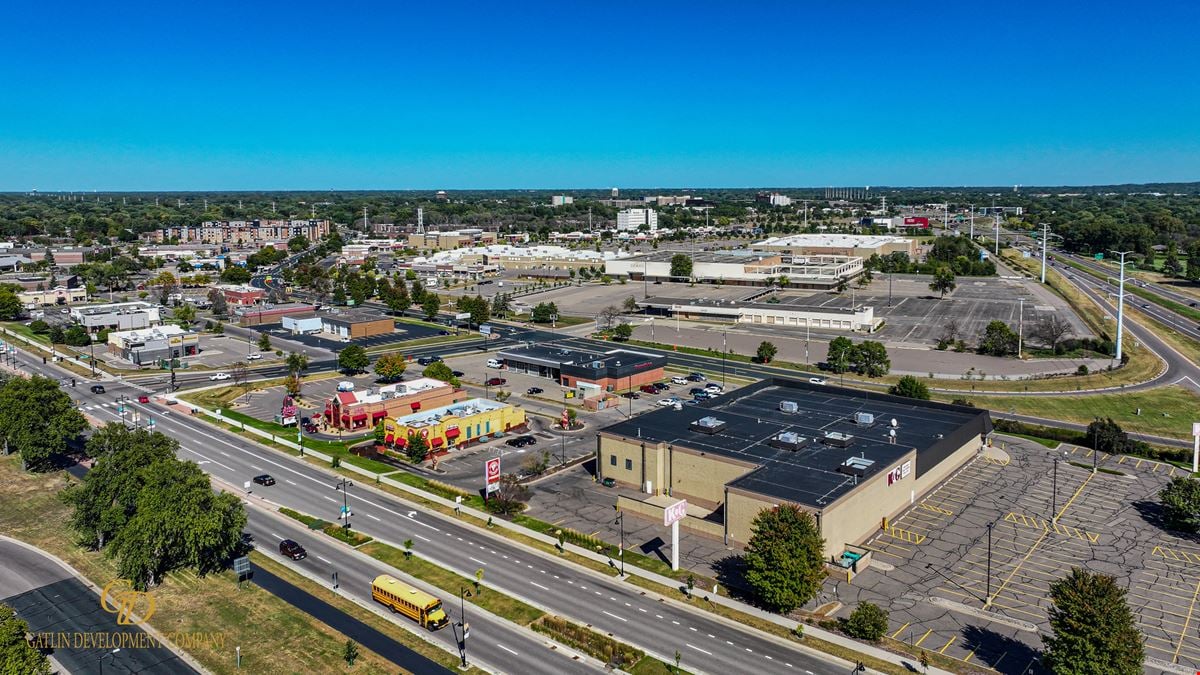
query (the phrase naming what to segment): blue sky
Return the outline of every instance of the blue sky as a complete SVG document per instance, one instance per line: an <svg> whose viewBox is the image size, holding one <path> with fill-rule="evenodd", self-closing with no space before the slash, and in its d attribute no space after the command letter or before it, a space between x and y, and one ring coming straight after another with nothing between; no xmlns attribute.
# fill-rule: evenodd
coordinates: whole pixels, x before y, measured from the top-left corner
<svg viewBox="0 0 1200 675"><path fill-rule="evenodd" d="M1200 51L1194 32L1200 17L1197 3L1140 4L1107 2L973 3L859 2L849 9L830 2L559 2L514 3L281 2L277 3L23 3L9 7L0 28L0 190L359 189L1078 184L1200 180Z"/></svg>

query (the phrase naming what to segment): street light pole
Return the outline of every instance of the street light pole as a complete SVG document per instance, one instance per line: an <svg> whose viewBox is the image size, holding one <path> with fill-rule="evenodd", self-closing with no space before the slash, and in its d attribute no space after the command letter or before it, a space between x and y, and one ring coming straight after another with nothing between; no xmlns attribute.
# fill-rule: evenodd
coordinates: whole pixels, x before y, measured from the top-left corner
<svg viewBox="0 0 1200 675"><path fill-rule="evenodd" d="M1023 335L1023 306L1024 298L1019 298L1019 319L1018 326L1019 324L1018 335L1018 359L1022 359Z"/></svg>
<svg viewBox="0 0 1200 675"><path fill-rule="evenodd" d="M1041 268L1041 283L1045 285L1046 279L1046 271L1047 245L1049 233L1049 225L1046 223L1042 223L1042 245Z"/></svg>
<svg viewBox="0 0 1200 675"><path fill-rule="evenodd" d="M992 570L992 533L994 521L987 524L987 556L986 589L986 599L985 607L989 605L992 599L991 592Z"/></svg>
<svg viewBox="0 0 1200 675"><path fill-rule="evenodd" d="M722 354L722 387L726 386L726 367L727 345L727 334L725 329L723 329Z"/></svg>
<svg viewBox="0 0 1200 675"><path fill-rule="evenodd" d="M1056 456L1054 459L1053 475L1052 490L1052 501L1051 522L1056 524L1057 518L1057 469L1060 459Z"/></svg>
<svg viewBox="0 0 1200 675"><path fill-rule="evenodd" d="M624 565L624 559L623 555L624 547L623 512L618 511L616 523L620 525L620 539L619 554L618 556L620 560L620 574L622 578L625 576ZM618 508L614 504L614 509Z"/></svg>
<svg viewBox="0 0 1200 675"><path fill-rule="evenodd" d="M462 637L462 647L461 651L462 657L462 665L465 669L468 665L467 652L467 637L468 623L466 622L465 603L465 597L472 594L465 588L460 586L460 609Z"/></svg>
<svg viewBox="0 0 1200 675"><path fill-rule="evenodd" d="M353 486L352 482L344 478L340 482L335 485L335 490L341 491L343 495L343 507L342 511L343 525L343 529L350 530L350 511L348 507L348 488Z"/></svg>
<svg viewBox="0 0 1200 675"><path fill-rule="evenodd" d="M1119 366L1122 359L1123 351L1123 316L1125 269L1126 264L1125 256L1133 251L1111 251L1120 256L1120 273L1118 299L1117 333L1115 358Z"/></svg>

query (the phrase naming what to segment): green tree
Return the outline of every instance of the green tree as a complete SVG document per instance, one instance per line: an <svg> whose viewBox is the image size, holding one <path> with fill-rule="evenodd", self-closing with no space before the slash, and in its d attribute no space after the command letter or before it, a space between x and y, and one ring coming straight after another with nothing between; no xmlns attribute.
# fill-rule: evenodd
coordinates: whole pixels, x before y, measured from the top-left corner
<svg viewBox="0 0 1200 675"><path fill-rule="evenodd" d="M222 321L217 321L212 328L212 333L215 335L224 335L224 325Z"/></svg>
<svg viewBox="0 0 1200 675"><path fill-rule="evenodd" d="M421 302L422 310L426 319L430 321L435 319L440 309L441 303L437 295L433 293L425 293Z"/></svg>
<svg viewBox="0 0 1200 675"><path fill-rule="evenodd" d="M208 292L207 297L211 305L211 311L215 317L226 317L228 312L228 306L223 292L220 289L214 288Z"/></svg>
<svg viewBox="0 0 1200 675"><path fill-rule="evenodd" d="M374 373L382 380L390 382L400 380L407 367L407 361L403 355L398 353L388 353L380 356L376 361L374 365Z"/></svg>
<svg viewBox="0 0 1200 675"><path fill-rule="evenodd" d="M954 273L950 267L945 265L941 265L936 268L933 273L933 279L929 286L931 291L939 292L941 298L944 298L945 294L952 291L956 288L955 277Z"/></svg>
<svg viewBox="0 0 1200 675"><path fill-rule="evenodd" d="M410 297L413 304L423 305L425 299L426 293L425 289L422 283L419 279L414 278L411 282L410 287Z"/></svg>
<svg viewBox="0 0 1200 675"><path fill-rule="evenodd" d="M670 276L673 278L691 278L693 271L693 261L691 257L683 253L678 253L673 255L670 261Z"/></svg>
<svg viewBox="0 0 1200 675"><path fill-rule="evenodd" d="M21 317L23 309L21 304L15 293L9 288L0 289L0 320L14 320Z"/></svg>
<svg viewBox="0 0 1200 675"><path fill-rule="evenodd" d="M302 382L300 377L294 373L289 373L284 379L283 386L287 394L294 397L299 396L302 390Z"/></svg>
<svg viewBox="0 0 1200 675"><path fill-rule="evenodd" d="M86 346L91 344L91 337L82 326L77 324L69 327L65 332L63 338L65 344L72 346Z"/></svg>
<svg viewBox="0 0 1200 675"><path fill-rule="evenodd" d="M890 360L886 348L880 341L865 340L853 348L851 356L857 371L869 377L882 377L890 371Z"/></svg>
<svg viewBox="0 0 1200 675"><path fill-rule="evenodd" d="M17 616L13 607L0 603L0 672L24 675L49 675L51 670L48 658L30 644L26 638L29 629L28 624Z"/></svg>
<svg viewBox="0 0 1200 675"><path fill-rule="evenodd" d="M298 253L303 251L310 246L309 240L304 235L298 235L288 240L288 249L293 253Z"/></svg>
<svg viewBox="0 0 1200 675"><path fill-rule="evenodd" d="M351 344L342 349L338 356L338 361L339 369L347 373L357 373L366 371L370 362L369 356L366 351L361 345Z"/></svg>
<svg viewBox="0 0 1200 675"><path fill-rule="evenodd" d="M855 354L855 347L852 341L848 338L843 336L839 336L830 341L829 346L827 351L826 362L831 370L836 373L843 373L847 371L854 362Z"/></svg>
<svg viewBox="0 0 1200 675"><path fill-rule="evenodd" d="M624 323L620 323L613 327L610 332L611 335L614 340L625 341L631 338L633 333L633 328L630 324Z"/></svg>
<svg viewBox="0 0 1200 675"><path fill-rule="evenodd" d="M269 334L264 331L260 333L257 345L261 352L268 352L273 348L270 339Z"/></svg>
<svg viewBox="0 0 1200 675"><path fill-rule="evenodd" d="M1048 612L1052 635L1042 637L1044 648L1043 664L1054 675L1141 675L1145 658L1144 639L1137 627L1134 616L1126 601L1126 594L1113 577L1073 568L1067 576L1052 583L1050 587L1052 606Z"/></svg>
<svg viewBox="0 0 1200 675"><path fill-rule="evenodd" d="M413 434L407 438L407 444L405 447L405 453L407 457L411 462L416 463L423 462L428 453L429 449L429 445L426 439L419 434Z"/></svg>
<svg viewBox="0 0 1200 675"><path fill-rule="evenodd" d="M1004 322L1000 320L992 320L987 325L979 346L979 352L994 356L1005 356L1016 353L1018 344L1018 335Z"/></svg>
<svg viewBox="0 0 1200 675"><path fill-rule="evenodd" d="M758 599L773 611L787 613L811 600L819 592L824 575L824 543L811 515L794 504L783 504L772 509L760 511L752 523L752 533L743 557L746 581Z"/></svg>
<svg viewBox="0 0 1200 675"><path fill-rule="evenodd" d="M286 359L285 364L289 373L297 375L301 374L309 365L310 360L308 356L302 353L291 352Z"/></svg>
<svg viewBox="0 0 1200 675"><path fill-rule="evenodd" d="M776 346L772 343L768 341L762 341L758 346L756 352L756 356L759 362L764 364L769 363L774 359L778 351Z"/></svg>
<svg viewBox="0 0 1200 675"><path fill-rule="evenodd" d="M381 420L373 427L373 436L374 440L377 445L382 445L385 443L386 435L384 422Z"/></svg>
<svg viewBox="0 0 1200 675"><path fill-rule="evenodd" d="M412 299L409 294L407 287L402 283L397 283L392 289L392 291L384 301L392 312L400 313L408 309L412 304Z"/></svg>
<svg viewBox="0 0 1200 675"><path fill-rule="evenodd" d="M437 361L425 367L422 372L422 376L425 377L445 381L449 381L454 378L452 369L445 363L441 361Z"/></svg>
<svg viewBox="0 0 1200 675"><path fill-rule="evenodd" d="M1166 256L1162 268L1163 274L1171 277L1182 276L1184 269L1179 257L1176 242L1170 242L1167 246Z"/></svg>
<svg viewBox="0 0 1200 675"><path fill-rule="evenodd" d="M877 641L883 637L888 628L888 613L883 609L872 603L864 601L853 611L843 626L847 634L854 638L871 641Z"/></svg>
<svg viewBox="0 0 1200 675"><path fill-rule="evenodd" d="M64 344L66 339L65 337L65 333L61 326L57 325L52 325L48 333L48 338L52 344Z"/></svg>
<svg viewBox="0 0 1200 675"><path fill-rule="evenodd" d="M1110 418L1097 418L1088 425L1085 434L1087 445L1097 451L1112 455L1123 454L1130 449L1131 442L1126 432L1114 421Z"/></svg>
<svg viewBox="0 0 1200 675"><path fill-rule="evenodd" d="M249 270L241 266L234 265L224 268L220 276L221 281L231 284L245 284L249 282L252 276Z"/></svg>
<svg viewBox="0 0 1200 675"><path fill-rule="evenodd" d="M550 303L542 302L535 306L531 311L531 321L535 323L551 323L558 314L558 309L555 303L551 302Z"/></svg>
<svg viewBox="0 0 1200 675"><path fill-rule="evenodd" d="M905 375L899 379L897 383L889 388L889 393L898 396L922 400L930 400L931 396L927 385L915 376Z"/></svg>
<svg viewBox="0 0 1200 675"><path fill-rule="evenodd" d="M347 665L352 667L360 656L357 644L352 639L347 639L343 651L343 658L347 664Z"/></svg>
<svg viewBox="0 0 1200 675"><path fill-rule="evenodd" d="M1187 476L1174 476L1159 494L1164 509L1166 521L1171 528L1193 533L1200 531L1200 481Z"/></svg>
<svg viewBox="0 0 1200 675"><path fill-rule="evenodd" d="M178 321L181 326L186 328L195 320L196 314L196 307L190 303L184 303L173 310L173 317Z"/></svg>
<svg viewBox="0 0 1200 675"><path fill-rule="evenodd" d="M639 309L637 301L635 297L631 295L624 300L622 306L625 312L630 313L636 313Z"/></svg>
<svg viewBox="0 0 1200 675"><path fill-rule="evenodd" d="M55 380L35 375L30 378L13 377L7 380L0 389L0 434L19 453L25 470L40 471L50 469L52 456L65 450L68 443L88 428L87 421Z"/></svg>
<svg viewBox="0 0 1200 675"><path fill-rule="evenodd" d="M511 310L511 301L508 295L504 293L499 293L493 297L491 312L493 316L498 316L504 319Z"/></svg>

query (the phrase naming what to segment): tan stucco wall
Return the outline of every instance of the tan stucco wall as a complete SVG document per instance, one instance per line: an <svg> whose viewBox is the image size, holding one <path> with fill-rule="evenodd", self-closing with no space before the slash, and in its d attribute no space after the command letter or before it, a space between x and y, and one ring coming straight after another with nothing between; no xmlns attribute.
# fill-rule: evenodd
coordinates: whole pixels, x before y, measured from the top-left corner
<svg viewBox="0 0 1200 675"><path fill-rule="evenodd" d="M673 496L688 499L711 509L724 501L725 484L754 470L755 466L736 463L728 459L698 454L693 451L676 449L673 453L673 469L670 477Z"/></svg>
<svg viewBox="0 0 1200 675"><path fill-rule="evenodd" d="M879 529L883 518L892 516L911 505L912 492L915 488L916 454L913 450L896 463L883 467L883 471L862 482L855 490L822 510L821 528L826 541L826 555L841 551L846 544L858 544ZM892 469L901 467L905 462L912 462L909 475L888 486L887 475Z"/></svg>

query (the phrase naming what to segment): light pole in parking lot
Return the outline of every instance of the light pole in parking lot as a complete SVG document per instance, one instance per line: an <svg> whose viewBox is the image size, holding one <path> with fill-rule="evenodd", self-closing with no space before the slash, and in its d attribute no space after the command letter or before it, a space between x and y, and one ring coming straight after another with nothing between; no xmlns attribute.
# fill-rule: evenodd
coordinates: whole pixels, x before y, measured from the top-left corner
<svg viewBox="0 0 1200 675"><path fill-rule="evenodd" d="M1060 462L1063 461L1066 456L1066 452L1063 452L1061 457L1057 455L1054 458L1054 462L1052 486L1052 500L1051 523L1056 523L1058 518L1057 509L1057 468Z"/></svg>
<svg viewBox="0 0 1200 675"><path fill-rule="evenodd" d="M726 383L726 364L727 350L727 331L723 328L722 334L723 338L722 343L722 387L724 387Z"/></svg>

